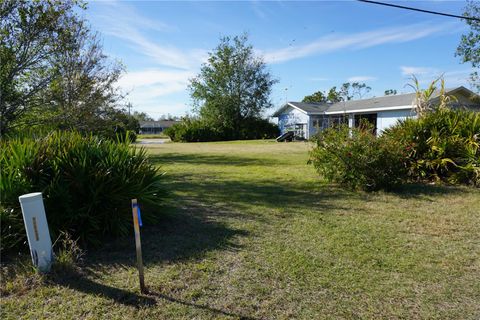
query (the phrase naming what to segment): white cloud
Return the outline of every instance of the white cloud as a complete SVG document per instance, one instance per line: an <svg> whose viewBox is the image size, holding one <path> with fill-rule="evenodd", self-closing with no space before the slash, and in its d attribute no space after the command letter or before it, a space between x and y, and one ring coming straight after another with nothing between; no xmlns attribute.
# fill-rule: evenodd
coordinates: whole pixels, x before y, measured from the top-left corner
<svg viewBox="0 0 480 320"><path fill-rule="evenodd" d="M122 89L128 93L128 100L133 102L134 106L139 107L142 111L153 112L173 113L173 109L168 111L161 108L168 96L177 93L187 91L188 80L194 76L194 72L179 70L171 70L167 71L159 69L150 69L134 72L130 72L125 75L119 80L118 84ZM183 108L179 111L184 112Z"/></svg>
<svg viewBox="0 0 480 320"><path fill-rule="evenodd" d="M348 82L361 82L374 80L378 79L376 77L368 76L354 76L347 79Z"/></svg>
<svg viewBox="0 0 480 320"><path fill-rule="evenodd" d="M266 9L263 5L261 1L256 0L252 0L254 1L251 1L251 6L252 10L257 17L262 20L264 20L268 19L268 15Z"/></svg>
<svg viewBox="0 0 480 320"><path fill-rule="evenodd" d="M421 86L427 86L433 81L443 76L444 81L447 88L461 86L468 86L468 82L469 76L472 70L471 69L455 70L442 70L437 68L429 67L405 66L401 66L400 68L402 76L404 76L408 83L412 83L410 77L414 74Z"/></svg>
<svg viewBox="0 0 480 320"><path fill-rule="evenodd" d="M411 41L427 37L433 35L451 31L452 24L435 25L425 24L416 24L412 25L392 28L387 28L371 31L344 35L328 35L306 44L295 46L291 46L279 49L263 51L265 61L272 63L279 63L308 56L322 54L342 50L356 50L391 43L399 43Z"/></svg>
<svg viewBox="0 0 480 320"><path fill-rule="evenodd" d="M206 54L205 50L200 49L186 50L182 50L174 46L150 40L145 34L145 31L156 31L158 35L162 32L176 32L177 28L159 21L150 19L147 17L138 13L134 7L124 2L113 1L104 3L102 14L97 15L95 20L100 22L100 27L104 33L127 41L131 48L143 55L151 58L159 65L184 69L188 69L198 65L202 62Z"/></svg>
<svg viewBox="0 0 480 320"><path fill-rule="evenodd" d="M438 70L434 68L426 67L405 66L400 67L402 75L407 76L415 75L416 76L432 74L437 72Z"/></svg>
<svg viewBox="0 0 480 320"><path fill-rule="evenodd" d="M151 116L152 118L157 119L162 115L170 114L172 115L176 115L180 116L185 115L190 112L191 107L184 103L174 101L170 100L160 100L158 101L154 101L150 104L143 105L141 110L134 105L133 111L138 111L145 112Z"/></svg>
<svg viewBox="0 0 480 320"><path fill-rule="evenodd" d="M139 28L144 29L148 29L162 32L169 31L176 31L177 27L166 24L160 21L151 19L139 13L133 6L121 1L103 1L103 13L97 15L98 21L107 25L113 22L123 25L134 25Z"/></svg>
<svg viewBox="0 0 480 320"><path fill-rule="evenodd" d="M154 31L158 35L157 39L161 39L162 34L176 32L177 28L159 21L150 19L146 16L139 13L135 7L125 2L115 1L111 2L102 2L100 6L101 12L94 17L102 33L124 40L124 43L139 54L137 59L143 59L150 58L149 62L152 67L148 69L129 71L119 79L117 85L122 91L127 93L127 100L133 103L135 111L146 112L155 118L162 114L170 113L177 115L184 114L189 108L186 104L179 102L185 99L183 94L187 91L188 80L196 74L201 63L207 60L207 51L202 49L190 49L184 50L166 43L162 43L158 40L153 41L148 36L149 32Z"/></svg>
<svg viewBox="0 0 480 320"><path fill-rule="evenodd" d="M165 87L169 85L180 84L186 86L188 79L193 77L194 73L190 71L177 70L173 70L149 69L150 70L145 70L133 72L128 73L121 78L118 83L122 88L128 89L132 89L144 87L161 86Z"/></svg>

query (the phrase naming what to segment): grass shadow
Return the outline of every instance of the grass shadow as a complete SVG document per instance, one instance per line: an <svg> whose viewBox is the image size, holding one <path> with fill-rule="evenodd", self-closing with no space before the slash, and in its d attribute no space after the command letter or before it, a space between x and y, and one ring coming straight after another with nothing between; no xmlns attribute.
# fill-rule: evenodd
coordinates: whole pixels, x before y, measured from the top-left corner
<svg viewBox="0 0 480 320"><path fill-rule="evenodd" d="M231 166L248 166L255 165L266 166L277 165L282 162L279 160L273 159L241 157L229 155L199 154L168 153L164 153L160 154L150 154L149 158L153 163L161 165L167 163L182 163L189 164Z"/></svg>
<svg viewBox="0 0 480 320"><path fill-rule="evenodd" d="M138 308L144 306L151 306L156 304L156 300L150 296L140 295L130 291L110 286L94 281L87 276L87 273L84 274L79 272L70 271L52 275L48 278L50 282L59 285L84 293L103 297L114 301L117 303Z"/></svg>
<svg viewBox="0 0 480 320"><path fill-rule="evenodd" d="M133 292L99 283L90 279L85 275L81 273L71 271L67 273L55 274L49 277L49 282L69 288L81 292L97 296L101 296L123 305L137 308L146 307L152 307L157 305L159 299L165 300L172 303L180 304L185 306L203 310L219 315L228 316L240 319L255 319L255 318L211 307L207 305L199 304L183 300L150 290L143 294L137 294Z"/></svg>
<svg viewBox="0 0 480 320"><path fill-rule="evenodd" d="M341 188L319 182L304 182L306 183L264 180L254 182L235 180L222 180L213 178L209 179L195 179L195 176L184 175L172 175L170 187L172 196L175 196L175 191L180 191L188 194L191 201L195 200L199 202L204 201L210 204L215 203L234 204L237 209L243 206L257 205L262 207L271 208L300 209L315 207L320 211L339 209L338 203L333 205L334 201L329 201L341 198L347 199L361 196L360 195Z"/></svg>
<svg viewBox="0 0 480 320"><path fill-rule="evenodd" d="M465 192L467 189L461 186L435 185L431 184L407 184L399 187L389 192L396 195L401 198L408 199L416 199L423 198L431 196L435 196L453 194L457 194Z"/></svg>
<svg viewBox="0 0 480 320"><path fill-rule="evenodd" d="M198 304L178 299L171 297L161 293L149 292L148 294L167 301L187 306L204 310L220 315L233 317L242 320L251 320L260 319L249 316L239 314L211 307L207 305Z"/></svg>
<svg viewBox="0 0 480 320"><path fill-rule="evenodd" d="M228 228L224 224L213 221L203 215L177 211L175 212L167 212L158 225L142 228L142 243L144 266L157 265L187 259L199 259L207 252L211 250L237 250L238 247L231 238L248 235L245 231ZM120 270L136 266L136 256L134 239L133 235L107 243L103 247L91 252L85 260L81 272L68 270L52 274L49 278L50 282L88 294L105 297L123 305L138 307L155 305L156 301L153 295L140 295L127 290L110 286L102 283L98 276L103 271L108 272L112 267ZM158 296L171 301L204 309L221 314L230 315L223 311L178 300L164 296Z"/></svg>
<svg viewBox="0 0 480 320"><path fill-rule="evenodd" d="M217 250L238 250L238 245L234 242L235 237L248 235L246 231L229 228L223 223L211 219L202 212L190 212L190 208L172 208L164 207L164 211L158 223L141 229L141 233L143 256L145 265L168 263L182 260L199 258L208 251ZM135 266L135 245L133 233L129 236L106 244L101 248L89 254L89 263L96 266L101 265Z"/></svg>

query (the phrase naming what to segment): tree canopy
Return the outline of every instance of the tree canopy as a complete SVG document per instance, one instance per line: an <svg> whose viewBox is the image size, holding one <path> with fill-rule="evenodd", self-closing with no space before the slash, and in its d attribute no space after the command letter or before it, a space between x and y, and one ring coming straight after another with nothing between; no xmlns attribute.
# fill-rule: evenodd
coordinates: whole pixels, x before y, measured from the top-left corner
<svg viewBox="0 0 480 320"><path fill-rule="evenodd" d="M76 10L85 8L85 3L76 0L52 1L5 0L0 3L0 90L1 94L0 105L0 130L2 134L20 127L30 127L36 125L49 126L61 129L77 129L83 131L92 131L110 126L117 128L125 123L124 117L118 109L122 96L115 85L123 70L122 64L110 60L103 52L98 35L91 31L86 21L78 14Z"/></svg>
<svg viewBox="0 0 480 320"><path fill-rule="evenodd" d="M471 85L480 93L480 76L478 70L480 67L480 22L475 20L465 20L470 29L466 34L462 35L460 43L457 48L455 55L461 57L463 63L469 62L475 70L471 74ZM469 1L465 9L464 16L480 18L480 3L473 1Z"/></svg>
<svg viewBox="0 0 480 320"><path fill-rule="evenodd" d="M397 90L395 89L387 89L389 90L385 90L384 93L385 96L391 95L395 95L397 94Z"/></svg>
<svg viewBox="0 0 480 320"><path fill-rule="evenodd" d="M272 85L277 82L270 74L263 59L255 54L252 46L247 43L249 37L245 35L232 37L226 36L221 38L218 46L209 54L208 61L202 65L200 72L195 78L191 79L189 87L195 110L201 119L210 125L219 128L223 128L237 132L241 129L243 123L249 119L259 119L263 111L273 106L270 99Z"/></svg>
<svg viewBox="0 0 480 320"><path fill-rule="evenodd" d="M350 100L354 98L360 99L364 97L368 92L372 89L364 83L354 82L352 83L348 82L342 84L338 91L336 86L329 89L328 92L317 91L311 95L308 95L303 98L302 102L309 103L322 103L331 102L331 103Z"/></svg>

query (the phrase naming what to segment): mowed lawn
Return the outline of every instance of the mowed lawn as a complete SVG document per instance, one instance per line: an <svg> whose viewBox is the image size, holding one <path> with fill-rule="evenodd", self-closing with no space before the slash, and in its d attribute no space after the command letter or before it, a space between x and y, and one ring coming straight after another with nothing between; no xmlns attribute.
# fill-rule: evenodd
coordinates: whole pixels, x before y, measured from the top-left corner
<svg viewBox="0 0 480 320"><path fill-rule="evenodd" d="M148 295L139 294L133 237L110 242L101 250L88 252L82 274L49 281L31 290L5 295L1 302L1 318L58 319L291 319L399 319L480 319L480 190L467 187L411 186L397 193L377 193L351 192L323 182L307 162L309 145L305 143L277 143L270 141L170 144L147 145L151 158L165 173L165 186L170 191L164 202L159 225L144 225L142 236Z"/></svg>

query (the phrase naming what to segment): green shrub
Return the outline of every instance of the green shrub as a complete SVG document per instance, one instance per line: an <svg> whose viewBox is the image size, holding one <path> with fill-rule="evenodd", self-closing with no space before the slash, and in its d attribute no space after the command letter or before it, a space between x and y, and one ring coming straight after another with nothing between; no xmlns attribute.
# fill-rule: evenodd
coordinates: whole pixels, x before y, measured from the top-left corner
<svg viewBox="0 0 480 320"><path fill-rule="evenodd" d="M217 128L200 120L187 118L167 129L163 132L173 141L178 142L199 142L216 141L239 140L262 139L275 138L280 133L277 125L271 123L267 120L254 118L244 120L241 128L237 129L223 127Z"/></svg>
<svg viewBox="0 0 480 320"><path fill-rule="evenodd" d="M214 129L203 122L198 120L184 119L182 122L178 123L167 129L163 132L173 141L178 142L196 142L217 141L221 140L222 134L219 130Z"/></svg>
<svg viewBox="0 0 480 320"><path fill-rule="evenodd" d="M459 183L480 186L480 113L464 110L454 110L447 108L438 108L430 112L426 113L417 119L408 119L401 121L395 126L386 130L384 135L411 149L409 154L408 165L410 177L414 180L442 181L450 183Z"/></svg>
<svg viewBox="0 0 480 320"><path fill-rule="evenodd" d="M0 209L1 237L1 250L13 249L26 240L18 198L22 194L39 191L43 192L49 226L52 237L56 238L61 231L67 232L84 243L99 244L102 235L123 235L129 232L132 220L131 216L130 199L138 198L140 203L153 209L158 205L161 187L161 177L155 167L149 163L144 149L133 148L127 143L118 142L93 136L86 137L74 132L55 132L43 138L17 138L2 141L0 156L1 176L0 189L2 205ZM154 210L144 210L142 218L147 222L154 222L156 215Z"/></svg>
<svg viewBox="0 0 480 320"><path fill-rule="evenodd" d="M383 137L378 138L374 136L369 128L363 129L356 128L352 129L345 125L324 130L319 133L316 138L316 145L310 152L310 161L319 173L330 182L335 182L352 189L374 190L383 189L391 189L402 183L406 178L405 160L407 152L400 143Z"/></svg>
<svg viewBox="0 0 480 320"><path fill-rule="evenodd" d="M265 119L252 118L245 121L243 126L240 131L239 138L237 139L247 139L245 140L254 139L269 139L276 138L280 133L278 125L272 123Z"/></svg>

